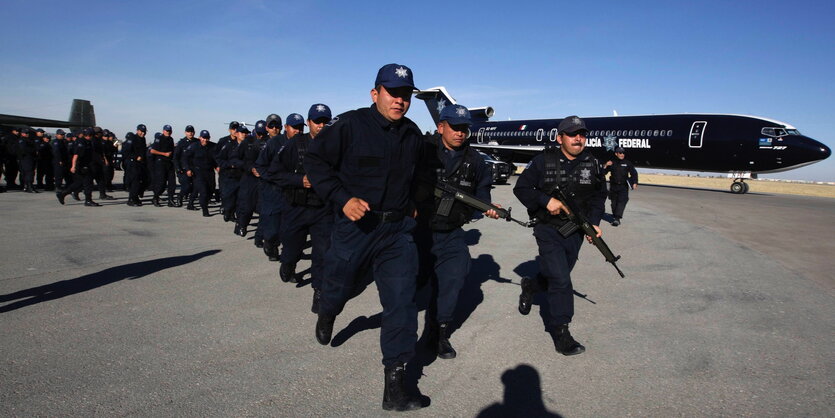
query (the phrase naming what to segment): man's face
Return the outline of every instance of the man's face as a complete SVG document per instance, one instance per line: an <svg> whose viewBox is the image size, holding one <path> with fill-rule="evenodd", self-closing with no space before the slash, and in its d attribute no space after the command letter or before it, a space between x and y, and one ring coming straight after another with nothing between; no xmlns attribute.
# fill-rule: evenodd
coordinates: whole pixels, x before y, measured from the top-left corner
<svg viewBox="0 0 835 418"><path fill-rule="evenodd" d="M194 132L186 131L185 133L185 137L189 140L193 139L195 135L195 133Z"/></svg>
<svg viewBox="0 0 835 418"><path fill-rule="evenodd" d="M170 131L164 130L163 132L162 130L162 135L168 137L166 136L171 136L172 132Z"/></svg>
<svg viewBox="0 0 835 418"><path fill-rule="evenodd" d="M304 125L297 125L296 127L288 125L284 125L285 129L285 133L288 139L293 137L298 134L303 133L303 129Z"/></svg>
<svg viewBox="0 0 835 418"><path fill-rule="evenodd" d="M243 141L246 137L248 135L244 132L235 132L235 136L238 142Z"/></svg>
<svg viewBox="0 0 835 418"><path fill-rule="evenodd" d="M269 123L267 127L267 131L270 137L274 137L278 135L280 132L280 126L272 122Z"/></svg>
<svg viewBox="0 0 835 418"><path fill-rule="evenodd" d="M389 89L381 85L378 92L376 88L371 90L371 96L373 101L376 105L378 112L391 122L396 122L403 118L409 109L413 89L407 86Z"/></svg>
<svg viewBox="0 0 835 418"><path fill-rule="evenodd" d="M145 138L146 132L141 130L137 130L136 133L137 136Z"/></svg>
<svg viewBox="0 0 835 418"><path fill-rule="evenodd" d="M208 138L203 137L199 137L201 146L205 146L208 142Z"/></svg>
<svg viewBox="0 0 835 418"><path fill-rule="evenodd" d="M574 134L564 133L559 134L557 138L562 150L564 154L572 159L580 155L586 146L586 132L581 131Z"/></svg>
<svg viewBox="0 0 835 418"><path fill-rule="evenodd" d="M65 135L61 134L56 134L56 139L61 140L65 139Z"/></svg>
<svg viewBox="0 0 835 418"><path fill-rule="evenodd" d="M618 159L622 159L621 160L625 158L625 154L622 152L618 153L617 151L615 154L615 155Z"/></svg>
<svg viewBox="0 0 835 418"><path fill-rule="evenodd" d="M92 139L92 135L90 134L87 134L83 135L84 139L88 141L91 141Z"/></svg>
<svg viewBox="0 0 835 418"><path fill-rule="evenodd" d="M328 118L324 117L322 118L318 118L315 120L309 120L309 118L307 122L309 129L309 131L311 138L315 138L324 126L329 120Z"/></svg>
<svg viewBox="0 0 835 418"><path fill-rule="evenodd" d="M44 136L44 133L37 131L36 132L36 137L41 138L45 137Z"/></svg>
<svg viewBox="0 0 835 418"><path fill-rule="evenodd" d="M29 133L26 131L21 131L20 134L20 136L24 138L28 138L29 137Z"/></svg>
<svg viewBox="0 0 835 418"><path fill-rule="evenodd" d="M457 149L462 146L462 145L466 139L467 133L469 129L469 125L465 124L456 125L452 125L445 121L441 121L438 125L438 131L441 136L444 146L448 149Z"/></svg>

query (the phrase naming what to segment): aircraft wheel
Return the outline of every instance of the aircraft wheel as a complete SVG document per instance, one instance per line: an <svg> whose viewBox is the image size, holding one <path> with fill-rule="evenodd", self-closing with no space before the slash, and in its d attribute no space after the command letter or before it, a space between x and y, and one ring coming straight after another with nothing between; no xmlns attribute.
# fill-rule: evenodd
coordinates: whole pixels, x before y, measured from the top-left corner
<svg viewBox="0 0 835 418"><path fill-rule="evenodd" d="M736 194L740 194L744 193L745 189L745 184L741 182L734 182L730 187L731 192Z"/></svg>
<svg viewBox="0 0 835 418"><path fill-rule="evenodd" d="M748 193L749 189L749 185L748 184L743 182L742 185L743 183L744 188L742 192L741 193L743 194Z"/></svg>

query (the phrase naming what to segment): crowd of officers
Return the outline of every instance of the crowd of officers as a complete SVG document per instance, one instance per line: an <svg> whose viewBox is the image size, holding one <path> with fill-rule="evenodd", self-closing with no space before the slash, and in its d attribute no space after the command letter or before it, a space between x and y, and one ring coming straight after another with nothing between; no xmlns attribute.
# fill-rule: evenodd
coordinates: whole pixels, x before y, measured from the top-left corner
<svg viewBox="0 0 835 418"><path fill-rule="evenodd" d="M329 344L336 318L366 279L375 281L383 310L380 340L384 370L383 409L400 411L420 408L426 405L404 386L405 366L415 354L418 321L415 294L421 286L431 286L432 299L428 309L425 332L431 349L442 360L457 357L449 339L458 298L470 268L470 255L462 226L475 216L500 217L493 209L478 215L473 208L437 191L436 182L443 182L490 203L491 175L485 162L466 140L471 121L467 107L452 104L442 108L436 133L424 134L406 116L415 87L410 67L390 63L379 70L371 93L372 105L333 117L329 106L318 102L310 107L306 118L294 112L284 122L275 113L256 123L252 132L243 123L231 122L226 136L213 143L209 131L187 126L183 137L175 142L171 125L166 125L151 139L146 139L147 127L141 124L125 137L122 147L122 165L129 206L143 206L142 198L148 193L154 206L183 207L210 216L210 200L219 201L224 222L234 222L233 233L246 237L254 212L260 213L254 241L271 261L279 261L279 278L284 282L298 282L296 268L309 235L312 246L311 255L312 312L316 314L315 338L323 345ZM559 148L551 148L534 158L518 180L513 192L538 222L533 230L539 250L539 275L523 279L518 309L525 316L530 310L534 292L546 291L550 310L542 314L557 351L565 355L581 354L585 349L567 330L573 316L573 291L570 276L582 244L582 233L561 234L569 208L551 194L557 184L571 184L587 217L598 232L606 196L604 173L612 171L612 187L620 193L627 181L637 185L637 174L618 148L618 162L601 164L585 150L586 124L573 115L563 120L558 129ZM60 204L84 191L85 206L99 206L92 198L95 182L101 199L109 199L116 157L115 136L107 130L89 128L67 135L60 129L50 141L41 130L21 129L4 138L6 184L30 192L55 189ZM618 222L627 196L618 194L612 205Z"/></svg>

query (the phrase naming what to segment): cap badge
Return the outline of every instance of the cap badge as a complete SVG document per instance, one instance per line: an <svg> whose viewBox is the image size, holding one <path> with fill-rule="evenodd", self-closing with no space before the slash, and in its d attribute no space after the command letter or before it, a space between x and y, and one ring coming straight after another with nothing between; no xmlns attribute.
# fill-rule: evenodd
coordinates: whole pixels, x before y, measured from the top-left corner
<svg viewBox="0 0 835 418"><path fill-rule="evenodd" d="M319 112L323 112L327 109L326 108L324 105L320 104L318 106L317 104L316 110Z"/></svg>
<svg viewBox="0 0 835 418"><path fill-rule="evenodd" d="M461 107L456 110L457 115L462 117L465 116L466 116L467 112L465 108Z"/></svg>
<svg viewBox="0 0 835 418"><path fill-rule="evenodd" d="M408 75L408 71L406 68L402 67L398 67L395 71L396 75L401 78L406 78Z"/></svg>

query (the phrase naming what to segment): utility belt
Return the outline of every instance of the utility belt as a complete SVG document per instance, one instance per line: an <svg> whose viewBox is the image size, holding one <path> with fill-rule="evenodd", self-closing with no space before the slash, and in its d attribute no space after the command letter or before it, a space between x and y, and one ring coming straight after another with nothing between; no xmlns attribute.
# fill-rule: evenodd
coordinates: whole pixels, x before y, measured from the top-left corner
<svg viewBox="0 0 835 418"><path fill-rule="evenodd" d="M324 203L321 198L317 195L313 189L309 188L286 187L281 190L289 204L295 206L318 207L323 207Z"/></svg>
<svg viewBox="0 0 835 418"><path fill-rule="evenodd" d="M402 211L379 211L373 210L366 213L361 220L372 225L375 225L385 223L392 223L401 221L405 217L405 213Z"/></svg>

